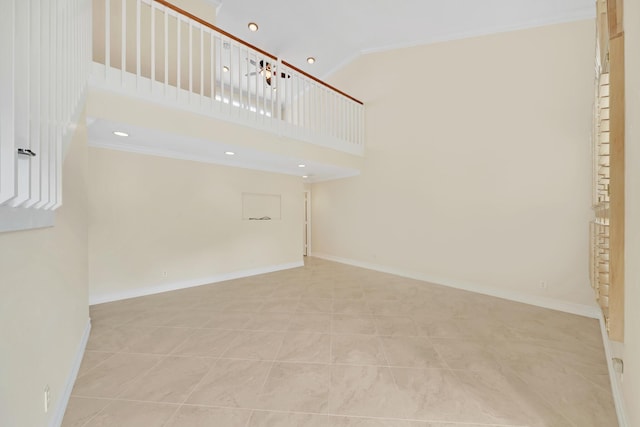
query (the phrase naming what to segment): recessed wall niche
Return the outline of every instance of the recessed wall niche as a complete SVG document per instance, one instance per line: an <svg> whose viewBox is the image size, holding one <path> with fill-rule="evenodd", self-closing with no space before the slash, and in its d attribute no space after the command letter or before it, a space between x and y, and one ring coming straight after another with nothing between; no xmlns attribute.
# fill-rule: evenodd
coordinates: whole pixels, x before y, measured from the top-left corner
<svg viewBox="0 0 640 427"><path fill-rule="evenodd" d="M281 195L254 193L242 193L242 216L243 220L263 220L281 220Z"/></svg>

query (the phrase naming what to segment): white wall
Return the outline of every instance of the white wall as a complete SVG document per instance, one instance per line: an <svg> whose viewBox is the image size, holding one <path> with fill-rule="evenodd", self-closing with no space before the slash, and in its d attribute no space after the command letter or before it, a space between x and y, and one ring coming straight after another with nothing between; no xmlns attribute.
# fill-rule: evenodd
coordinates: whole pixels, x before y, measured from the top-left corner
<svg viewBox="0 0 640 427"><path fill-rule="evenodd" d="M503 292L542 297L592 307L594 298L588 279L588 231L591 173L590 140L593 89L594 21L588 20L367 55L355 61L332 78L334 84L366 102L367 151L362 176L313 185L313 252L375 265L444 283L496 289ZM546 281L548 290L541 289L539 281Z"/></svg>
<svg viewBox="0 0 640 427"><path fill-rule="evenodd" d="M63 206L57 211L55 226L49 228L0 234L0 425L4 427L40 427L48 425L62 396L84 332L88 324L87 259L86 131L83 117L73 139L64 164L63 179ZM52 409L45 415L43 402L44 387L50 385Z"/></svg>
<svg viewBox="0 0 640 427"><path fill-rule="evenodd" d="M190 284L204 284L220 275L302 262L303 182L297 177L91 147L89 151L90 201L89 253L90 299L92 303L122 298ZM242 193L281 194L282 220L250 221L242 219Z"/></svg>
<svg viewBox="0 0 640 427"><path fill-rule="evenodd" d="M625 369L623 377L623 388L630 427L640 426L640 261L640 191L640 123L640 111L640 0L625 0L624 4L626 105L626 139L625 143L626 155L626 189L625 200L626 204L625 255L625 332L624 355Z"/></svg>

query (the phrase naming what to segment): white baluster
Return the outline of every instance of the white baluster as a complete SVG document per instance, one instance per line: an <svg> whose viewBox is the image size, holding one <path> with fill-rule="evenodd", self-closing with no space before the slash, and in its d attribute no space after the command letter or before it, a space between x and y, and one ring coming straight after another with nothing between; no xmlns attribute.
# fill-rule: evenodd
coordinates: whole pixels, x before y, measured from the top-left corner
<svg viewBox="0 0 640 427"><path fill-rule="evenodd" d="M165 7L163 11L164 31L163 37L164 41L164 88L163 92L166 99L169 88L169 16L168 9Z"/></svg>
<svg viewBox="0 0 640 427"><path fill-rule="evenodd" d="M193 90L193 30L192 23L189 19L188 24L188 83L188 102L190 106L191 101Z"/></svg>
<svg viewBox="0 0 640 427"><path fill-rule="evenodd" d="M121 53L121 85L125 87L126 71L126 0L121 0Z"/></svg>
<svg viewBox="0 0 640 427"><path fill-rule="evenodd" d="M31 207L40 201L40 147L41 143L40 138L40 99L41 95L40 90L41 78L40 71L41 48L40 39L41 6L39 0L31 0L31 14L30 18L31 22L30 35L32 39L30 50L30 60L31 64L30 81L30 109L29 113L30 119L30 149L36 153L36 157L31 158L30 195L30 199L25 205L25 207Z"/></svg>
<svg viewBox="0 0 640 427"><path fill-rule="evenodd" d="M200 108L202 108L203 99L204 93L204 29L201 25L200 30Z"/></svg>
<svg viewBox="0 0 640 427"><path fill-rule="evenodd" d="M110 64L110 53L111 25L110 20L111 22L111 13L110 0L105 0L105 80L108 81Z"/></svg>
<svg viewBox="0 0 640 427"><path fill-rule="evenodd" d="M151 89L152 94L155 90L156 80L156 17L155 2L151 1L150 7L151 17L151 27L150 31L151 35L151 59L150 63L151 71L150 69Z"/></svg>
<svg viewBox="0 0 640 427"><path fill-rule="evenodd" d="M141 67L141 6L142 0L136 0L136 55L136 88L140 91Z"/></svg>
<svg viewBox="0 0 640 427"><path fill-rule="evenodd" d="M177 53L176 57L177 63L177 70L176 91L176 99L179 103L180 98L181 82L181 20L180 15L176 15L177 39Z"/></svg>

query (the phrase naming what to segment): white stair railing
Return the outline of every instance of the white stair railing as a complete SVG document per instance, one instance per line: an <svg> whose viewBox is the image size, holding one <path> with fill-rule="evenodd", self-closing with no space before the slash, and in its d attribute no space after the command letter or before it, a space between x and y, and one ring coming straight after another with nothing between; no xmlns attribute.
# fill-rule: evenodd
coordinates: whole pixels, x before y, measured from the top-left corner
<svg viewBox="0 0 640 427"><path fill-rule="evenodd" d="M93 81L97 86L164 102L221 119L255 127L282 135L356 154L362 154L364 146L364 108L362 103L286 62L162 0L94 0L94 12Z"/></svg>

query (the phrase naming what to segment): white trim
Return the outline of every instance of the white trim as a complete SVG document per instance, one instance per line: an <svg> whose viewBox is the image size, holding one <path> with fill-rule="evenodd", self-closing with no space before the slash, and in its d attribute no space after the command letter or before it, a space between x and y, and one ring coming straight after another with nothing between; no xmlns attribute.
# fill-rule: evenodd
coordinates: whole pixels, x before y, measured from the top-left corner
<svg viewBox="0 0 640 427"><path fill-rule="evenodd" d="M30 208L16 208L8 206L0 206L0 233L4 232L25 230L42 228L53 227L55 222L55 211L49 210Z"/></svg>
<svg viewBox="0 0 640 427"><path fill-rule="evenodd" d="M75 357L67 381L58 401L56 407L54 414L49 425L51 427L60 427L62 423L64 416L71 394L74 385L82 362L91 329L91 322L88 318L86 327L77 349Z"/></svg>
<svg viewBox="0 0 640 427"><path fill-rule="evenodd" d="M626 414L625 402L622 388L613 364L613 353L608 335L604 318L600 310L599 318L601 333L606 356L609 375L611 388L616 411L618 420L619 427L627 427L629 426Z"/></svg>
<svg viewBox="0 0 640 427"><path fill-rule="evenodd" d="M135 289L112 293L93 295L89 295L89 305L93 305L149 295L199 286L241 278L295 268L304 266L304 262L301 261L246 270L236 271L228 273L223 273L213 276L203 278L187 280L148 287Z"/></svg>
<svg viewBox="0 0 640 427"><path fill-rule="evenodd" d="M598 318L600 314L600 309L594 304L593 306L575 303L527 294L520 292L482 286L471 282L460 281L448 278L432 276L427 274L403 270L361 261L338 257L322 253L314 253L313 256L319 258L373 270L387 273L440 285L464 290L541 307L584 316L594 318Z"/></svg>

